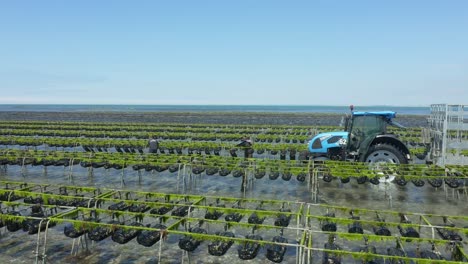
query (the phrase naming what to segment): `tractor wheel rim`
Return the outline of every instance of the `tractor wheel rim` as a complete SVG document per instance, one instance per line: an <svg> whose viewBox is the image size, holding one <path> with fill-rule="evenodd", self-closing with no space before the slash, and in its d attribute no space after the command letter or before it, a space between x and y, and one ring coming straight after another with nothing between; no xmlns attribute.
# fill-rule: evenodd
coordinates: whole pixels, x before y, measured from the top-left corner
<svg viewBox="0 0 468 264"><path fill-rule="evenodd" d="M376 172L377 175L381 175L383 176L379 177L379 182L383 183L387 183L391 182L395 179L396 175L392 174L386 175L384 174L383 169L385 166L385 164L391 163L392 164L399 164L399 161L396 155L391 152L383 150L373 152L367 157L366 162L370 163L370 169Z"/></svg>
<svg viewBox="0 0 468 264"><path fill-rule="evenodd" d="M379 150L379 151L372 152L367 158L366 161L370 163L378 163L376 162L385 163L390 163L399 164L399 160L395 154L391 152L383 150Z"/></svg>

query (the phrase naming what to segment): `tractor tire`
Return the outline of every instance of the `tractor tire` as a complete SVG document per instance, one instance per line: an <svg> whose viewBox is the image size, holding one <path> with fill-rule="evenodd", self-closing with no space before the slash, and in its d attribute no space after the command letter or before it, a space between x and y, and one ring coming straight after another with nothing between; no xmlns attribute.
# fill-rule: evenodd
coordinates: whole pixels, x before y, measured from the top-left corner
<svg viewBox="0 0 468 264"><path fill-rule="evenodd" d="M398 164L407 164L408 160L405 157L405 155L400 149L393 145L384 143L380 143L372 146L369 148L368 153L363 161L370 163L377 162L384 162Z"/></svg>
<svg viewBox="0 0 468 264"><path fill-rule="evenodd" d="M384 143L380 143L370 147L363 161L369 163L369 165L380 177L373 178L371 182L374 184L378 184L380 182L384 183L387 182L392 182L396 179L396 175L392 174L388 174L385 172L385 168L382 172L381 163L404 164L408 164L408 160L405 157L405 155L400 149L395 146L391 144Z"/></svg>

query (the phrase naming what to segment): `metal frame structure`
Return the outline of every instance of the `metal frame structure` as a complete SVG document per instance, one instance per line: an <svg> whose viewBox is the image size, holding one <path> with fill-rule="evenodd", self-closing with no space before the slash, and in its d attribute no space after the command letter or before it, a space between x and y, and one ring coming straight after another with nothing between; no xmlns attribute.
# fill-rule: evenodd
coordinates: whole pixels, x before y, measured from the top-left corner
<svg viewBox="0 0 468 264"><path fill-rule="evenodd" d="M431 144L432 150L430 154L433 159L438 165L443 166L446 164L459 164L460 162L451 161L447 159L447 153L455 153L462 149L468 149L468 105L433 104L430 106L431 112L430 116L428 119L429 126L427 135L432 139Z"/></svg>

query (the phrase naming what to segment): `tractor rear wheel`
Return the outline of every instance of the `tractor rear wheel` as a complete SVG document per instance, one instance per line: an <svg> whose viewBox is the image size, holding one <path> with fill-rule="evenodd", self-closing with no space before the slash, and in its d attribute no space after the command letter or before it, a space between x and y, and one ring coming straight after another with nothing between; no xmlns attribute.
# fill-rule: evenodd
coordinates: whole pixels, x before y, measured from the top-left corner
<svg viewBox="0 0 468 264"><path fill-rule="evenodd" d="M363 161L370 163L370 167L381 177L378 177L380 182L391 182L395 179L396 175L388 172L388 168L386 168L385 164L407 164L408 160L405 158L405 154L397 147L391 144L384 143L380 143L370 147L368 153Z"/></svg>
<svg viewBox="0 0 468 264"><path fill-rule="evenodd" d="M383 163L406 164L409 163L405 157L405 154L397 147L391 144L384 143L380 143L372 146L369 148L368 153L364 161L370 163L374 163L378 162Z"/></svg>

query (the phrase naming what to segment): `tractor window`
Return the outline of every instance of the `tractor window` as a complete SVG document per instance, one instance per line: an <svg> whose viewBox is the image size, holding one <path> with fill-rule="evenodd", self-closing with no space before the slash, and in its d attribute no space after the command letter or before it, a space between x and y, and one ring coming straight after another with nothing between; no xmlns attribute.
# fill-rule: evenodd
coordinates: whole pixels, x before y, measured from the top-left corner
<svg viewBox="0 0 468 264"><path fill-rule="evenodd" d="M352 130L359 133L369 136L370 135L379 134L385 132L385 121L383 121L381 117L375 116L358 116L354 118L354 120Z"/></svg>
<svg viewBox="0 0 468 264"><path fill-rule="evenodd" d="M386 123L381 117L377 116L355 116L353 121L351 130L352 140L351 144L349 146L351 150L355 150L359 149L361 143L367 139L373 138L375 135L380 134L385 132L386 128Z"/></svg>

